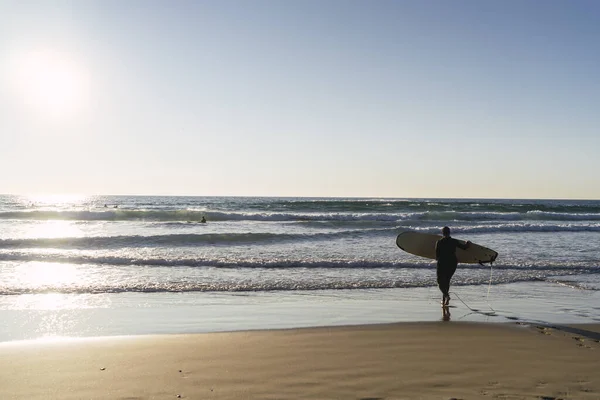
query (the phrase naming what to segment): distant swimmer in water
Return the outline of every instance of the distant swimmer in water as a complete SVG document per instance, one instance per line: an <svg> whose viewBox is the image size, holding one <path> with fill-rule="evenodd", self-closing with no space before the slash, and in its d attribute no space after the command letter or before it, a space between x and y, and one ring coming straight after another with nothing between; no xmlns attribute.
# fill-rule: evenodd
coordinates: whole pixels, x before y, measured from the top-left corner
<svg viewBox="0 0 600 400"><path fill-rule="evenodd" d="M118 205L114 205L113 208L118 208Z"/></svg>
<svg viewBox="0 0 600 400"><path fill-rule="evenodd" d="M205 217L203 215L202 218L200 222L202 223L206 223L207 222Z"/></svg>
<svg viewBox="0 0 600 400"><path fill-rule="evenodd" d="M466 250L472 242L468 241L464 244L457 240L450 237L450 228L446 226L442 230L443 237L437 241L435 246L437 265L437 281L439 288L443 295L442 302L442 306L448 306L450 299L449 293L450 281L456 270L458 262L456 255L456 249L459 248Z"/></svg>

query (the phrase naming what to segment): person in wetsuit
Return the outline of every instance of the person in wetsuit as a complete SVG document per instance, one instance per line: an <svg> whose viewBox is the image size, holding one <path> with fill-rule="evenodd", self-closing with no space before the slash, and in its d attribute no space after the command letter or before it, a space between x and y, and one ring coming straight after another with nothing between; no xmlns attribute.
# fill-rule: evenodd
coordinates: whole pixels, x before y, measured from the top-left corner
<svg viewBox="0 0 600 400"><path fill-rule="evenodd" d="M458 262L456 255L456 249L459 248L466 250L472 242L468 241L464 244L457 240L450 237L450 228L446 226L442 230L443 237L436 242L435 251L436 249L437 271L437 281L439 288L443 295L442 302L443 307L449 304L450 297L449 295L450 281L456 270Z"/></svg>

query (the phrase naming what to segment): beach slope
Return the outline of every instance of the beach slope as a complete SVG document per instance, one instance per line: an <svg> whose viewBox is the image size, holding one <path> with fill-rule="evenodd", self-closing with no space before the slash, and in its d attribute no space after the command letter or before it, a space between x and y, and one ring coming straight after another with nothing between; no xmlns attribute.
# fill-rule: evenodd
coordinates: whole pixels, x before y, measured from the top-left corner
<svg viewBox="0 0 600 400"><path fill-rule="evenodd" d="M600 399L600 346L597 340L598 326L579 326L576 333L549 328L511 324L439 323L416 323L222 333L82 339L51 342L26 342L4 343L0 345L0 399L11 399L213 399L494 399Z"/></svg>

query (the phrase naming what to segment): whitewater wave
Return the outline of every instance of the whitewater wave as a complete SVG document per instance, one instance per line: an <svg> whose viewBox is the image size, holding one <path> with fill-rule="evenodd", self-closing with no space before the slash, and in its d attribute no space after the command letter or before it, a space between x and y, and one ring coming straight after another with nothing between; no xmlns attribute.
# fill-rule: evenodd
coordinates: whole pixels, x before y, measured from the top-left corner
<svg viewBox="0 0 600 400"><path fill-rule="evenodd" d="M291 210L313 210L317 209L333 211L369 212L375 210L379 211L390 207L400 210L413 209L421 209L425 211L443 211L451 208L457 211L470 211L474 208L487 210L493 212L505 213L510 212L526 212L532 210L536 210L544 212L573 213L577 212L586 213L600 213L600 208L597 202L593 201L539 201L517 200L499 200L491 201L480 199L463 200L451 199L388 199L384 198L360 199L339 199L331 198L329 199L274 199L268 203L270 207L280 210L284 209Z"/></svg>
<svg viewBox="0 0 600 400"><path fill-rule="evenodd" d="M48 263L49 268L56 263L88 265L92 266L99 265L120 267L127 266L215 268L254 269L290 269L297 268L309 270L318 269L346 269L350 270L367 269L430 269L435 268L435 261L425 259L421 262L406 262L359 260L320 260L316 261L296 260L235 260L204 258L147 258L104 256L72 255L17 253L0 253L0 261L43 262ZM600 266L592 266L588 264L570 263L562 263L538 265L528 264L505 264L499 263L492 265L494 269L505 271L547 271L556 274L563 273L568 276L573 273L584 274L593 274L600 273ZM489 266L482 266L475 264L460 264L460 270L488 270Z"/></svg>
<svg viewBox="0 0 600 400"><path fill-rule="evenodd" d="M210 221L266 221L281 222L324 221L368 221L395 222L418 221L491 221L495 220L508 221L546 220L551 221L600 221L600 213L581 213L549 212L537 210L532 210L525 212L497 212L485 211L481 212L461 211L426 211L414 212L380 213L332 212L328 213L268 212L231 212L204 210L124 210L96 211L12 211L0 212L0 219L44 221L49 220L96 221L169 221L200 222L204 216Z"/></svg>
<svg viewBox="0 0 600 400"><path fill-rule="evenodd" d="M229 281L200 282L196 281L142 282L123 282L112 284L55 285L51 284L25 287L0 284L0 295L23 295L56 293L65 294L94 294L117 293L175 293L198 292L258 292L291 291L342 290L386 289L403 288L421 288L434 286L432 278L424 277L420 279L407 281L385 277L369 279L348 279L338 278L334 280L311 280L277 279L255 280L250 279ZM547 280L544 274L528 273L508 276L496 277L491 284L497 285L521 282L534 282ZM453 287L462 286L486 286L490 284L487 275L481 273L480 276L467 279L456 277L453 283ZM585 288L585 290L598 290L591 288Z"/></svg>
<svg viewBox="0 0 600 400"><path fill-rule="evenodd" d="M192 292L257 292L280 291L337 290L374 289L397 288L426 287L427 283L419 283L391 282L387 280L362 282L353 281L349 282L337 282L281 281L274 282L225 282L203 283L193 282L126 284L111 286L100 285L79 287L75 286L63 286L49 285L38 287L20 287L0 286L0 295L42 294L47 293L80 294L123 293L127 292L142 293L154 293L169 292L173 293Z"/></svg>
<svg viewBox="0 0 600 400"><path fill-rule="evenodd" d="M139 248L156 247L217 246L258 245L312 241L329 241L354 238L360 238L389 237L391 241L400 231L411 230L426 233L439 233L439 227L424 226L395 226L386 228L355 229L313 233L276 233L268 232L184 234L141 235L39 238L0 239L0 249L28 249L39 248L50 249L78 249L82 250L91 249L122 248L135 247ZM460 226L452 226L454 234L504 233L549 232L600 232L600 223L583 224L569 224L507 224Z"/></svg>
<svg viewBox="0 0 600 400"><path fill-rule="evenodd" d="M552 283L559 285L568 287L574 289L590 291L596 291L600 290L598 286L585 282L580 282L573 280L561 279L553 278L549 278L544 280L547 282Z"/></svg>
<svg viewBox="0 0 600 400"><path fill-rule="evenodd" d="M505 221L527 221L531 220L540 221L591 221L600 220L600 213L569 213L547 212L535 210L524 212L468 212L456 211L434 212L415 213L403 217L403 219L425 220L436 221L492 221L496 220Z"/></svg>
<svg viewBox="0 0 600 400"><path fill-rule="evenodd" d="M600 223L580 224L542 224L520 223L507 223L503 224L482 224L467 226L464 225L452 226L453 233L532 233L541 233L546 232L550 233L567 232L600 232ZM415 226L399 227L399 229L413 230L425 233L432 233L439 234L439 227Z"/></svg>
<svg viewBox="0 0 600 400"><path fill-rule="evenodd" d="M393 235L395 228L384 229L354 230L342 231L326 233L284 234L264 232L258 233L217 233L195 234L180 234L115 236L73 237L49 238L5 239L0 239L0 249L23 248L89 249L136 247L168 247L225 245L229 246L254 244L255 245L272 243L328 240L357 237L376 234L384 234Z"/></svg>

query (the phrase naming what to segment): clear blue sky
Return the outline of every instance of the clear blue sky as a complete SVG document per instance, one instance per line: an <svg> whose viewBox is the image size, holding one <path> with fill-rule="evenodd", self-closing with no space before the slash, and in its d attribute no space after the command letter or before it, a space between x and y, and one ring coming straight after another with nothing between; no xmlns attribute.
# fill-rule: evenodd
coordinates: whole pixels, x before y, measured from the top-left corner
<svg viewBox="0 0 600 400"><path fill-rule="evenodd" d="M0 1L0 193L52 193L429 197L600 198L600 2L592 1L222 1Z"/></svg>

